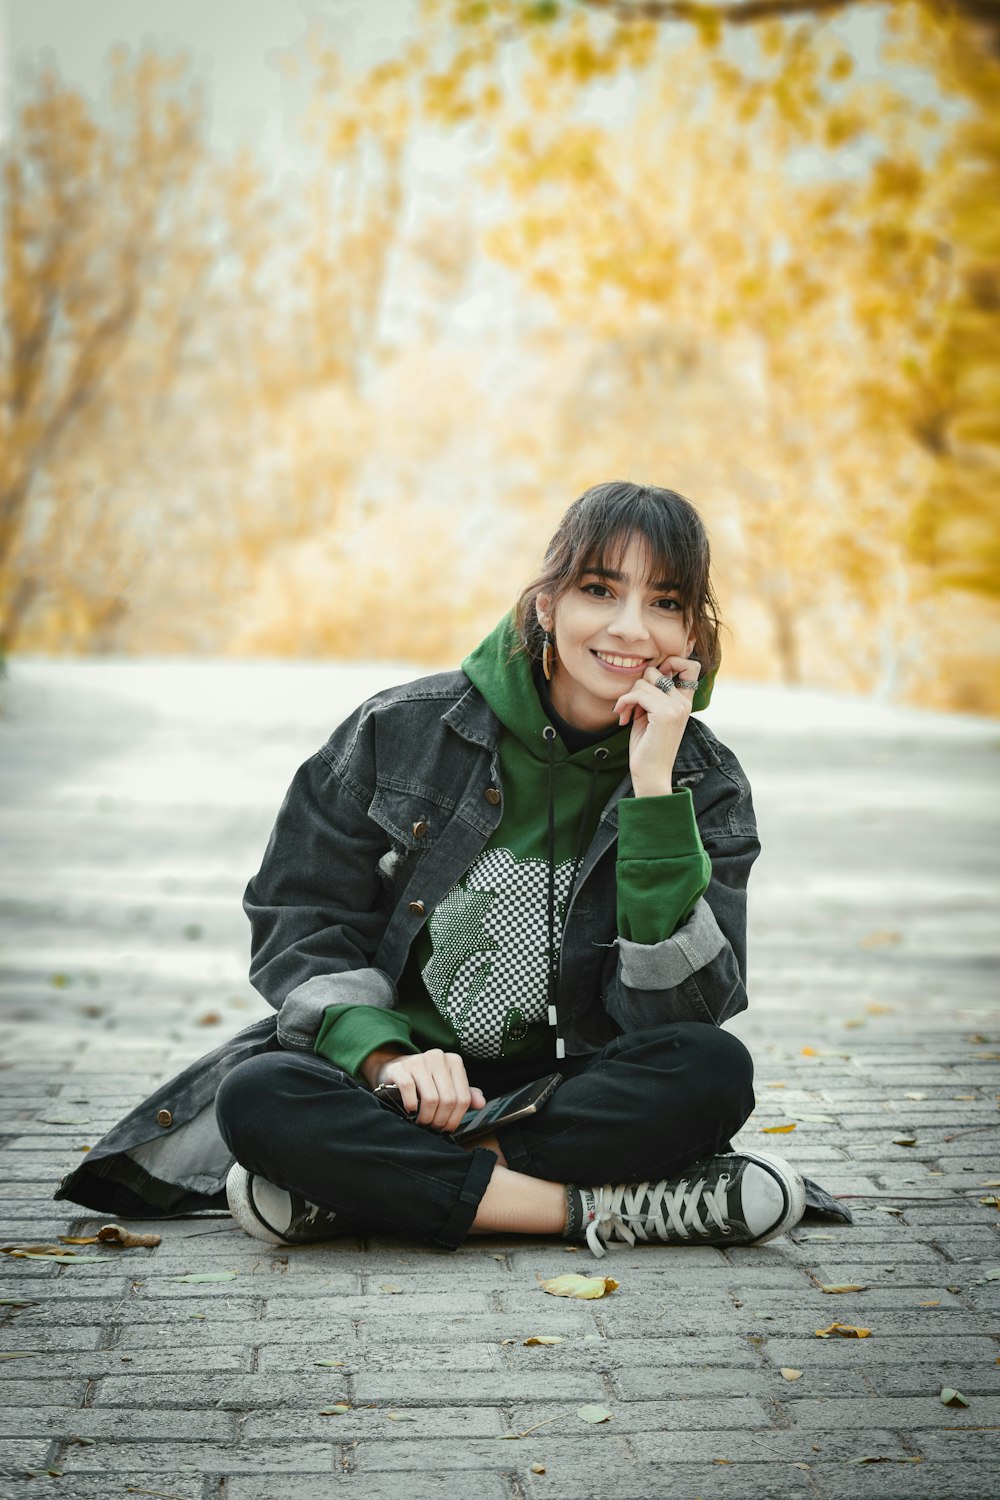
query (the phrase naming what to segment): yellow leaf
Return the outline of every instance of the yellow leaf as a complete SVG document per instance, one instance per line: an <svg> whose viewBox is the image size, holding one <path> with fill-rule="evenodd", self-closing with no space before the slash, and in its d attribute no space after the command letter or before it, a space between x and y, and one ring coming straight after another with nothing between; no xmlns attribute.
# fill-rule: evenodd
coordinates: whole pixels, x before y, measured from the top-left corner
<svg viewBox="0 0 1000 1500"><path fill-rule="evenodd" d="M532 1336L522 1341L525 1346L551 1346L560 1344L566 1341L564 1337L560 1336Z"/></svg>
<svg viewBox="0 0 1000 1500"><path fill-rule="evenodd" d="M856 1292L868 1289L865 1284L822 1284L820 1288L823 1293L830 1294L838 1294Z"/></svg>
<svg viewBox="0 0 1000 1500"><path fill-rule="evenodd" d="M800 1379L804 1371L791 1367L781 1367L780 1374L788 1381L792 1382Z"/></svg>
<svg viewBox="0 0 1000 1500"><path fill-rule="evenodd" d="M786 1134L792 1132L797 1128L795 1123L790 1123L782 1125L769 1127L761 1127L761 1133L770 1134Z"/></svg>
<svg viewBox="0 0 1000 1500"><path fill-rule="evenodd" d="M863 1338L871 1336L871 1330L867 1328L845 1325L835 1321L825 1329L815 1330L815 1336L822 1338L833 1336L848 1338Z"/></svg>
<svg viewBox="0 0 1000 1500"><path fill-rule="evenodd" d="M819 1054L816 1049L809 1046L804 1046L801 1050L801 1055L806 1056L818 1056Z"/></svg>
<svg viewBox="0 0 1000 1500"><path fill-rule="evenodd" d="M931 1301L922 1302L917 1306L924 1308L937 1307L941 1305L940 1301Z"/></svg>
<svg viewBox="0 0 1000 1500"><path fill-rule="evenodd" d="M546 1280L538 1278L543 1291L555 1296L585 1299L594 1299L601 1298L618 1288L619 1283L611 1277L588 1277L575 1273L568 1273Z"/></svg>

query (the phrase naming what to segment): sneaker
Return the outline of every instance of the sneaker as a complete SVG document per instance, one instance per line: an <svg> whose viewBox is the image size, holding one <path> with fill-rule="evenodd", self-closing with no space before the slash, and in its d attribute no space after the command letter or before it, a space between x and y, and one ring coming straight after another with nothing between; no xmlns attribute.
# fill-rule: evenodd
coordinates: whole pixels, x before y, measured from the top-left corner
<svg viewBox="0 0 1000 1500"><path fill-rule="evenodd" d="M675 1244L714 1244L747 1245L763 1243L796 1226L805 1211L805 1190L801 1175L784 1160L765 1153L747 1151L706 1158L673 1180L577 1189L582 1199L584 1237L595 1256L605 1256L605 1244L615 1239L634 1245L637 1239Z"/></svg>
<svg viewBox="0 0 1000 1500"><path fill-rule="evenodd" d="M294 1192L279 1187L235 1163L227 1176L226 1189L228 1204L232 1217L248 1235L275 1245L291 1245L328 1240L346 1231L346 1226L335 1225L336 1213L313 1204Z"/></svg>

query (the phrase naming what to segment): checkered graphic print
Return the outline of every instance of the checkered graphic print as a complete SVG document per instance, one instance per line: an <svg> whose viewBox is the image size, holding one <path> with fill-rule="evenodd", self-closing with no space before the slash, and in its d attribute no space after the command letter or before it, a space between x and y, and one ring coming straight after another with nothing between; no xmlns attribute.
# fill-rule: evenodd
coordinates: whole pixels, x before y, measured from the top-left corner
<svg viewBox="0 0 1000 1500"><path fill-rule="evenodd" d="M485 850L434 911L428 923L434 954L421 974L437 1009L454 1025L462 1051L473 1057L496 1058L504 1056L506 1042L522 1038L529 1024L547 1019L548 935L548 865L537 859L516 860L509 849L498 847ZM557 954L573 862L565 860L555 871L556 908L555 941Z"/></svg>

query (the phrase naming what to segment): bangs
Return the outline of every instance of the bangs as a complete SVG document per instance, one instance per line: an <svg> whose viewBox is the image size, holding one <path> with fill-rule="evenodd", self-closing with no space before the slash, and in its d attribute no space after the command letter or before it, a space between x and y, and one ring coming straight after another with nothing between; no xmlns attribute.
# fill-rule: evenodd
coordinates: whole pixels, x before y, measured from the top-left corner
<svg viewBox="0 0 1000 1500"><path fill-rule="evenodd" d="M707 579L707 563L704 532L699 519L682 497L670 491L623 485L600 488L625 492L600 496L600 503L588 504L585 498L579 509L571 553L564 558L561 581L565 589L577 585L588 571L620 572L625 554L636 540L646 553L646 577L653 582L671 582L686 612L691 614L703 600Z"/></svg>

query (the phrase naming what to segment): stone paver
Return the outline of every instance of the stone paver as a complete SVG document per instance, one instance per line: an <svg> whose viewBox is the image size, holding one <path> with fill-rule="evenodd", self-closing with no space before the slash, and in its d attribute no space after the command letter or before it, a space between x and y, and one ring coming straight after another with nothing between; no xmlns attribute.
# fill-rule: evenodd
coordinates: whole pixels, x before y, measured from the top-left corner
<svg viewBox="0 0 1000 1500"><path fill-rule="evenodd" d="M707 720L733 745L752 777L765 851L751 885L751 1010L733 1025L757 1057L758 1107L740 1140L785 1155L850 1204L853 1227L805 1224L788 1238L754 1250L619 1248L602 1265L622 1283L609 1299L581 1304L544 1297L535 1277L595 1268L587 1253L541 1239L477 1240L455 1255L388 1238L277 1252L249 1242L221 1215L161 1224L162 1245L72 1266L0 1256L0 1353L24 1356L0 1360L0 1500L52 1495L88 1500L147 1493L191 1500L311 1500L315 1496L576 1500L622 1492L634 1500L985 1500L997 1493L993 1455L1000 1424L1000 1114L1000 1010L997 1005L998 727L808 694L723 685ZM2 1243L24 1245L94 1229L101 1219L50 1199L56 1181L127 1107L219 1039L265 1011L245 980L247 935L239 901L293 769L356 702L405 670L307 665L18 662L0 692L0 983ZM175 1277L225 1267L239 1273L233 1282L190 1286ZM870 1329L867 1338L816 1337L834 1321ZM591 1426L576 1415L581 1404L604 1405L611 1419ZM961 1390L968 1406L942 1405L941 1387ZM526 1347L532 1334L560 1335L556 1346Z"/></svg>

